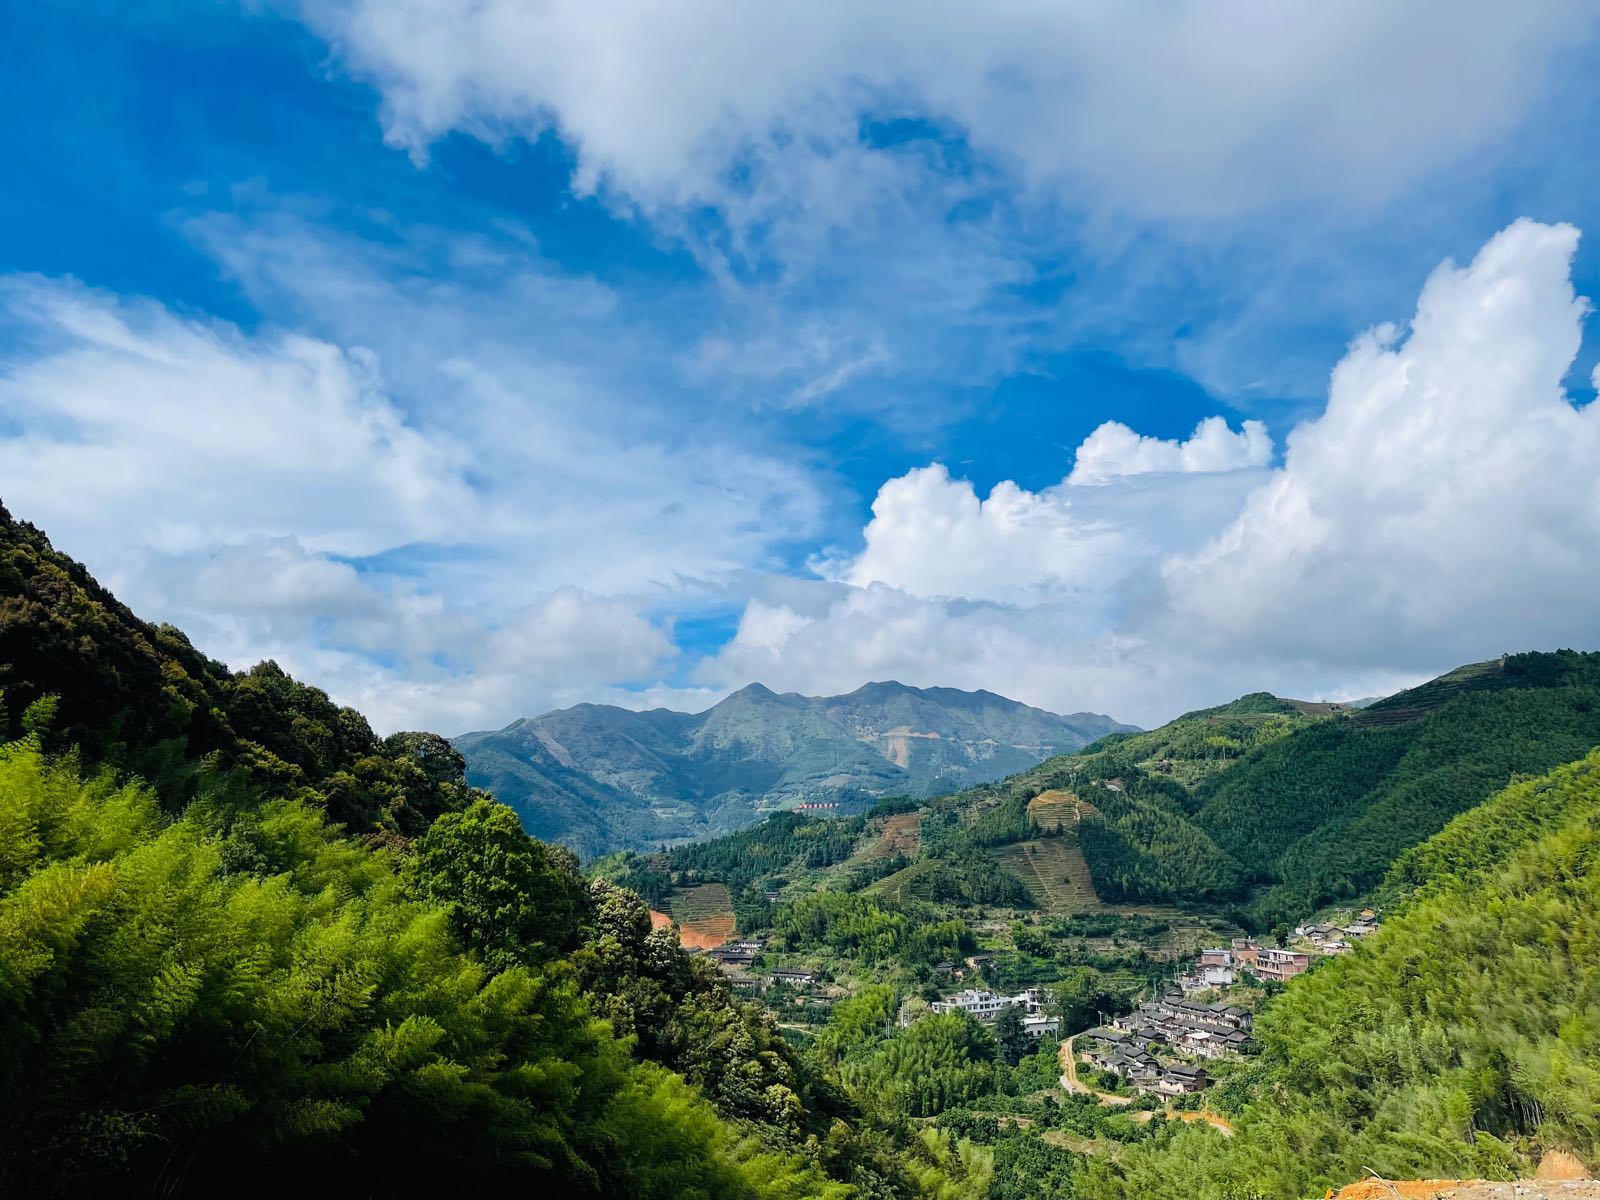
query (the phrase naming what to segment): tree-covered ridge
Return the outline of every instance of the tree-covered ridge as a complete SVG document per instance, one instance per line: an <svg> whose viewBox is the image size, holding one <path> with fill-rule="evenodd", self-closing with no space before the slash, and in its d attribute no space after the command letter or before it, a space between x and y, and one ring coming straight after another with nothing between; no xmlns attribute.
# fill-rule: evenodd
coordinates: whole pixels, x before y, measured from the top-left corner
<svg viewBox="0 0 1600 1200"><path fill-rule="evenodd" d="M0 747L0 1104L11 1116L0 1133L0 1161L8 1190L91 1195L108 1187L201 1195L235 1187L239 1178L382 1195L413 1194L418 1187L542 1183L586 1195L805 1195L838 1191L801 1156L763 1150L724 1121L699 1093L662 1068L636 1062L609 1026L592 1015L576 973L540 948L502 969L460 948L457 911L425 901L436 847L409 864L345 838L300 798L242 798L236 789L205 787L181 816L166 817L150 788L101 773L81 782L75 760L51 761L34 736ZM543 902L565 876L558 862L547 887L530 893ZM582 892L578 879L565 875L569 900Z"/></svg>
<svg viewBox="0 0 1600 1200"><path fill-rule="evenodd" d="M0 623L7 739L0 737L0 1107L14 1118L0 1132L0 1190L8 1194L207 1194L250 1184L383 1196L519 1185L583 1196L977 1198L987 1156L948 1137L863 1113L833 1066L790 1045L767 1010L737 996L713 964L687 953L632 892L581 877L571 852L530 839L512 812L465 785L460 756L432 734L373 739L363 719L269 665L236 675L195 653L178 632L144 624L30 527L5 519Z"/></svg>
<svg viewBox="0 0 1600 1200"><path fill-rule="evenodd" d="M333 704L323 691L296 682L270 661L238 674L198 652L177 628L143 622L76 562L55 550L41 530L15 519L0 505L0 686L8 702L0 717L0 737L15 738L23 732L23 716L36 701L54 696L53 745L77 747L87 762L125 767L149 779L170 808L182 807L201 769L240 767L258 784L281 793L298 792L356 832L377 831L406 838L421 833L438 813L463 807L474 794L465 784L463 760L445 739L429 733L401 733L379 739L359 712Z"/></svg>
<svg viewBox="0 0 1600 1200"><path fill-rule="evenodd" d="M1600 741L1600 654L1565 652L1508 656L1502 663L1466 668L1349 717L1323 721L1260 749L1226 773L1196 789L1196 823L1268 888L1248 910L1257 923L1267 927L1310 911L1323 902L1356 895L1377 884L1398 856L1521 774L1542 773L1581 756ZM1391 725L1384 713L1403 717Z"/></svg>
<svg viewBox="0 0 1600 1200"><path fill-rule="evenodd" d="M1390 1178L1515 1177L1551 1148L1567 1148L1592 1163L1600 1152L1600 828L1599 751L1540 778L1515 784L1454 821L1399 862L1385 887L1400 906L1373 941L1349 956L1332 959L1293 984L1258 1015L1255 1034L1265 1049L1235 1120L1239 1133L1226 1142L1197 1129L1178 1132L1164 1149L1131 1152L1115 1165L1097 1162L1081 1186L1082 1196L1199 1200L1251 1194L1292 1200L1376 1171Z"/></svg>

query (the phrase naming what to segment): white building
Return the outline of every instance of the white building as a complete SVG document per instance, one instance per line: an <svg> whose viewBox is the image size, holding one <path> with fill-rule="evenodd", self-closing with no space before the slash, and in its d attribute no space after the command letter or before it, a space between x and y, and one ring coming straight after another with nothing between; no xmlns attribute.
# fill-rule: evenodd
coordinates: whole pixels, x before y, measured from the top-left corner
<svg viewBox="0 0 1600 1200"><path fill-rule="evenodd" d="M1059 1017L1047 1016L1040 1014L1023 1016L1022 1022L1023 1030L1030 1038L1039 1039L1048 1036L1054 1037L1059 1035L1061 1022Z"/></svg>
<svg viewBox="0 0 1600 1200"><path fill-rule="evenodd" d="M1232 967L1200 965L1190 974L1180 978L1178 982L1183 992L1187 994L1232 986L1236 980L1236 975Z"/></svg>
<svg viewBox="0 0 1600 1200"><path fill-rule="evenodd" d="M1040 1016L1043 1012L1043 996L1040 988L1030 988L1013 995L1001 995L987 990L969 989L933 1002L930 1007L934 1013L964 1012L984 1023L994 1023L1002 1009L1011 1006L1022 1007L1025 1016Z"/></svg>

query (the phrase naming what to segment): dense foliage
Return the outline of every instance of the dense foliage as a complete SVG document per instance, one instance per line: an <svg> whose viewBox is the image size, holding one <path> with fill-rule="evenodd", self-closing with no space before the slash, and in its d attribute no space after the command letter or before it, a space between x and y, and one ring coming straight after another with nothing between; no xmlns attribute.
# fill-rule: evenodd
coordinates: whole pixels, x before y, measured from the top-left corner
<svg viewBox="0 0 1600 1200"><path fill-rule="evenodd" d="M1207 1200L1246 1180L1261 1195L1292 1200L1373 1171L1391 1177L1506 1177L1529 1171L1531 1158L1553 1147L1569 1148L1589 1162L1600 1152L1600 839L1600 751L1539 779L1518 783L1455 821L1399 863L1387 886L1404 908L1357 954L1330 961L1289 987L1258 1016L1256 1034L1264 1049L1259 1076L1240 1097L1239 1134L1228 1142L1196 1129L1178 1133L1164 1151L1128 1154L1115 1168L1103 1165L1085 1195Z"/></svg>
<svg viewBox="0 0 1600 1200"><path fill-rule="evenodd" d="M393 1195L428 1185L540 1183L592 1195L782 1195L829 1187L814 1166L748 1144L681 1080L652 1065L635 1065L607 1025L591 1016L570 970L513 965L499 971L457 949L450 912L413 898L390 856L345 839L299 798L241 800L238 789L205 786L182 816L165 817L151 789L101 774L81 783L75 759L52 762L32 737L0 747L0 1102L11 1117L0 1132L0 1164L9 1190L94 1193L116 1180L141 1191L218 1192L244 1178Z"/></svg>
<svg viewBox="0 0 1600 1200"><path fill-rule="evenodd" d="M771 927L782 948L789 950L826 950L870 964L895 960L908 964L929 964L970 954L977 947L972 932L963 921L913 906L891 906L860 895L825 890L776 908Z"/></svg>
<svg viewBox="0 0 1600 1200"><path fill-rule="evenodd" d="M1309 911L1322 902L1354 896L1376 884L1399 854L1441 828L1451 817L1481 802L1519 774L1538 774L1579 757L1600 741L1600 654L1563 653L1510 655L1497 670L1458 673L1376 705L1355 718L1322 723L1270 745L1200 789L1197 823L1259 878L1274 884L1249 910L1257 924L1265 928ZM1400 724L1375 723L1397 717Z"/></svg>
<svg viewBox="0 0 1600 1200"><path fill-rule="evenodd" d="M958 1013L926 1017L902 1032L875 1045L870 1054L845 1059L845 1077L855 1091L881 1110L913 1117L930 1116L996 1089L998 1048L993 1037L969 1017Z"/></svg>
<svg viewBox="0 0 1600 1200"><path fill-rule="evenodd" d="M1080 844L1102 899L1235 901L1239 918L1261 930L1293 922L1324 903L1354 897L1376 885L1399 855L1521 774L1537 774L1574 759L1600 741L1600 654L1563 652L1521 654L1467 667L1358 711L1279 700L1263 693L1184 716L1157 731L1107 736L1083 752L1045 763L1005 785L1013 790L1068 786L1092 806L1079 828Z"/></svg>
<svg viewBox="0 0 1600 1200"><path fill-rule="evenodd" d="M48 736L55 747L76 746L87 762L128 767L152 782L169 811L183 806L203 766L239 766L258 786L307 799L355 832L382 831L391 837L416 836L440 813L464 807L474 795L464 782L463 760L444 738L424 733L401 733L379 739L359 712L333 704L322 691L296 682L270 661L238 674L198 653L179 630L143 622L91 577L81 565L54 550L43 533L0 508L0 687L9 701L0 718L0 739L23 734L22 716L35 702L53 697L57 707Z"/></svg>
<svg viewBox="0 0 1600 1200"><path fill-rule="evenodd" d="M268 664L236 675L194 653L176 631L144 625L32 528L2 518L0 532L0 717L11 740L0 739L0 1107L0 1190L8 1194L212 1194L241 1184L379 1196L510 1187L604 1196L973 1198L987 1187L989 1157L944 1135L865 1115L842 1088L835 1063L797 1052L762 1008L736 996L715 966L683 951L631 892L580 877L570 852L529 839L511 813L464 785L461 759L445 741L422 733L375 739L363 720Z"/></svg>
<svg viewBox="0 0 1600 1200"><path fill-rule="evenodd" d="M1193 822L1156 781L1129 773L1120 791L1094 784L1081 785L1080 794L1094 807L1079 825L1079 838L1098 893L1107 897L1144 900L1209 900L1236 895L1247 876L1239 863Z"/></svg>

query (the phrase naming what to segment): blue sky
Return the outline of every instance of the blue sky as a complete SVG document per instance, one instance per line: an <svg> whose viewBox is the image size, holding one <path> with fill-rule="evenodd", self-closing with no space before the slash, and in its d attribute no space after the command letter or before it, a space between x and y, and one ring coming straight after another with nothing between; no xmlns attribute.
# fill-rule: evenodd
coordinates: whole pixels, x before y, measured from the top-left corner
<svg viewBox="0 0 1600 1200"><path fill-rule="evenodd" d="M1591 578L1600 544L1595 322L1572 297L1600 295L1600 80L1595 13L1589 5L1177 5L1133 15L1114 5L878 6L308 2L304 4L39 4L0 13L0 152L12 167L0 197L0 496L152 618L172 620L235 666L269 655L390 727L483 728L577 699L700 707L750 680L816 693L881 679L990 689L1062 711L1091 708L1145 724L1258 687L1315 697L1365 694L1512 648L1600 642Z"/></svg>

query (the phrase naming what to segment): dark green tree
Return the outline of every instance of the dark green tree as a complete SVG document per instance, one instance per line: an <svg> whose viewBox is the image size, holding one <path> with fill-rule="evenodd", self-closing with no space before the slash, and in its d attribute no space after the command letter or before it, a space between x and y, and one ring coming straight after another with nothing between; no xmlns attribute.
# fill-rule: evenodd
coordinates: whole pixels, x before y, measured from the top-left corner
<svg viewBox="0 0 1600 1200"><path fill-rule="evenodd" d="M1000 1012L995 1023L994 1034L998 1057L1009 1065L1016 1066L1031 1050L1030 1041L1023 1024L1023 1013L1018 1005L1006 1005Z"/></svg>
<svg viewBox="0 0 1600 1200"><path fill-rule="evenodd" d="M441 815L418 843L410 870L414 892L445 907L459 936L494 969L545 962L573 945L585 896L575 857L565 848L545 844L527 836L513 810L492 801L479 800L462 812Z"/></svg>

